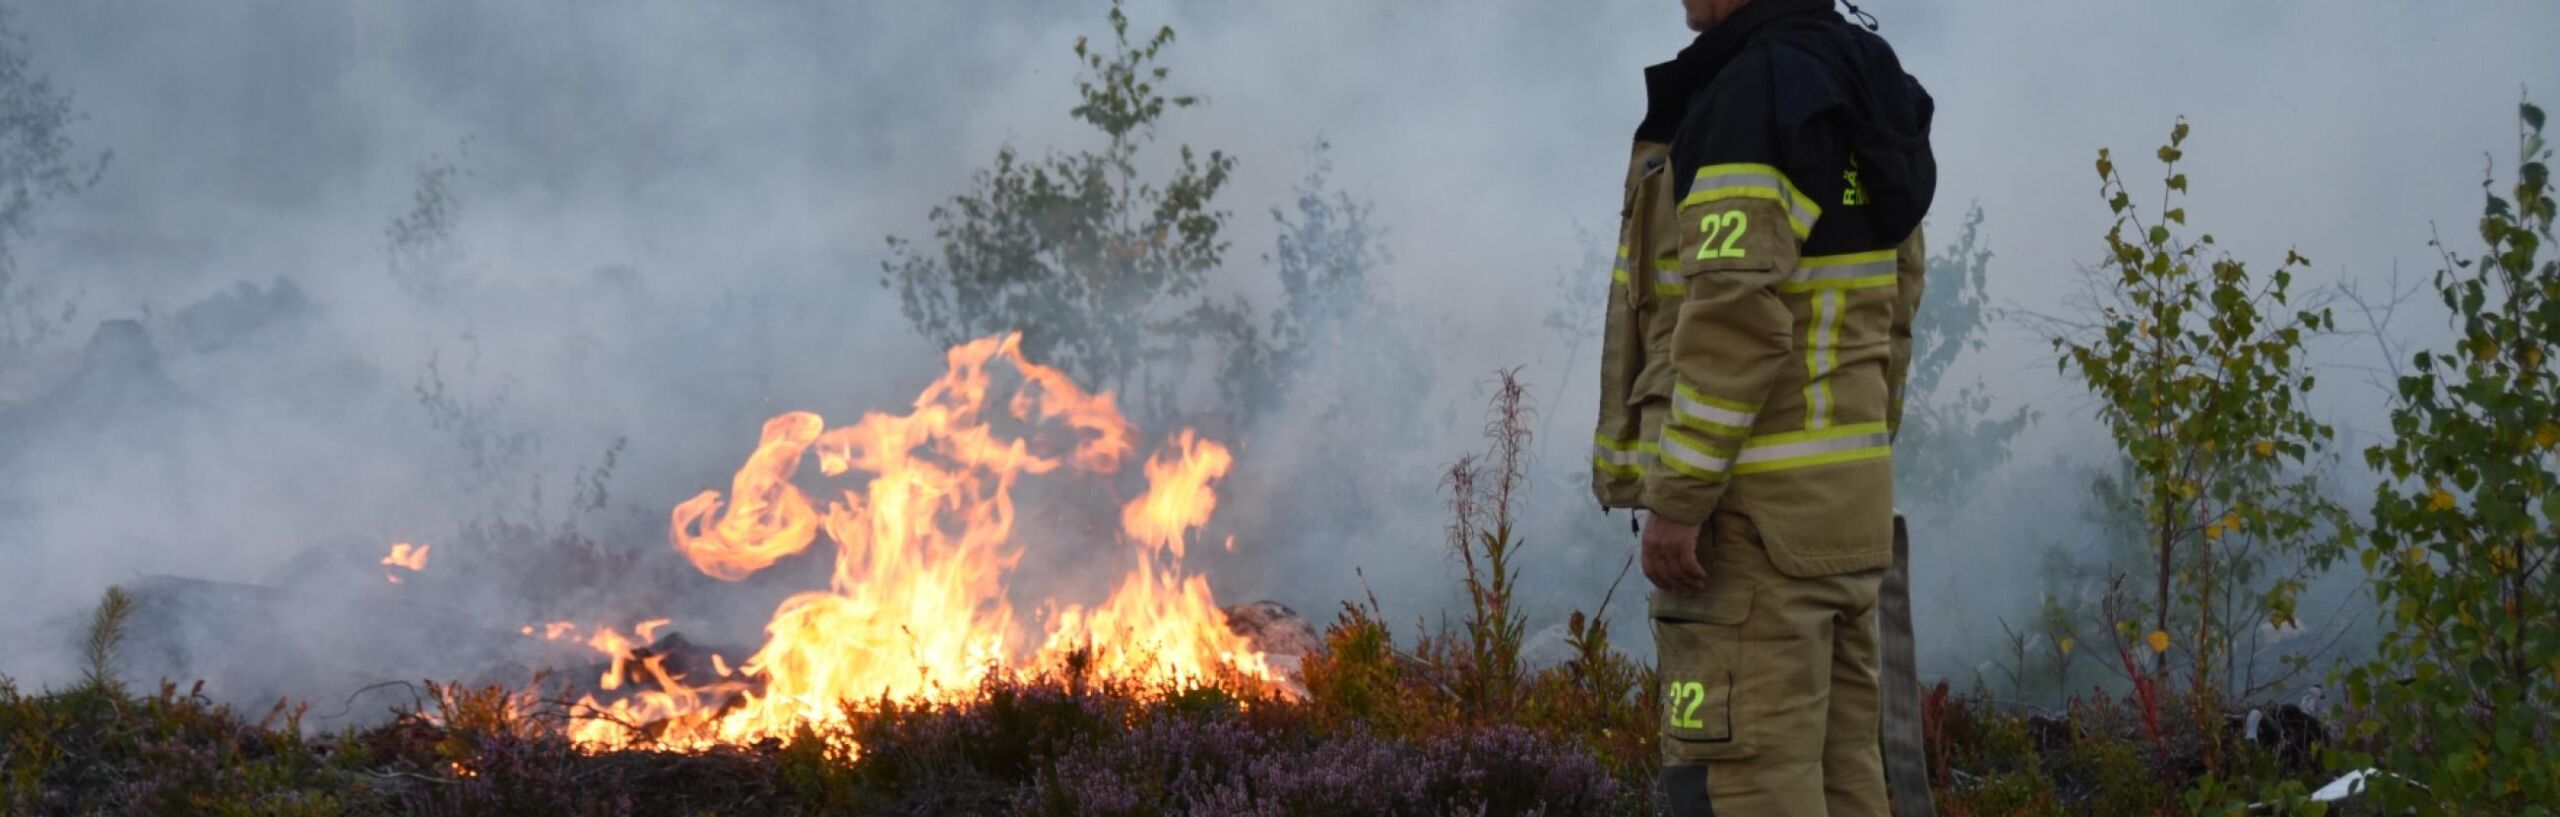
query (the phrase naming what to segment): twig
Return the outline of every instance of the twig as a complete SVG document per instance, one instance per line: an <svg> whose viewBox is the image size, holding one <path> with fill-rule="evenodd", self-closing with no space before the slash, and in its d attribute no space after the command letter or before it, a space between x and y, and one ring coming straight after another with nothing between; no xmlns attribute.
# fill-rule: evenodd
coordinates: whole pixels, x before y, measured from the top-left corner
<svg viewBox="0 0 2560 817"><path fill-rule="evenodd" d="M406 779L440 785L453 785L460 782L452 779L431 777L414 773L394 770L396 771L366 771L369 775L383 780Z"/></svg>
<svg viewBox="0 0 2560 817"><path fill-rule="evenodd" d="M320 717L325 720L341 717L351 714L354 700L376 689L394 686L408 687L413 696L413 709L423 703L416 696L416 685L404 680L394 680L377 683L360 688L350 693L342 703L341 709L333 713L324 714ZM403 714L394 709L395 714Z"/></svg>

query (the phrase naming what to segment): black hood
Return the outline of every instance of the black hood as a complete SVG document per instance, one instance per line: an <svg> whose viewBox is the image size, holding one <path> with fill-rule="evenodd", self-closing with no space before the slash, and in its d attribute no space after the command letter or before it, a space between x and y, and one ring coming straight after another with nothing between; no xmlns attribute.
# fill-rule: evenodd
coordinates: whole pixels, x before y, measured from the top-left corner
<svg viewBox="0 0 2560 817"><path fill-rule="evenodd" d="M1878 227L1891 235L1907 235L1926 213L1934 197L1936 171L1928 137L1935 104L1923 87L1904 71L1892 49L1882 38L1849 22L1833 10L1833 0L1755 0L1703 33L1673 60L1646 68L1647 113L1636 134L1637 141L1670 142L1695 98L1743 54L1767 49L1790 69L1768 76L1782 131L1794 131L1816 123L1850 143Z"/></svg>
<svg viewBox="0 0 2560 817"><path fill-rule="evenodd" d="M1879 226L1895 235L1906 234L1918 225L1934 198L1936 170L1929 137L1935 102L1917 80L1906 73L1892 50L1881 37L1829 14L1830 22L1790 22L1769 32L1826 64L1831 70L1827 88L1805 87L1805 91L1818 97L1781 103L1782 111L1793 106L1800 114L1792 126L1820 118L1849 141Z"/></svg>

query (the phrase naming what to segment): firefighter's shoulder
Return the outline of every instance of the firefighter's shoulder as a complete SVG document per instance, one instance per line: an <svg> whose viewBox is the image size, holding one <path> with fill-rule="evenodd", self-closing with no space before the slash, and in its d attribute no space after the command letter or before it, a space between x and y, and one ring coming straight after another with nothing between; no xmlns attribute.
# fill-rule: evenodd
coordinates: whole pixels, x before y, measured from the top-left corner
<svg viewBox="0 0 2560 817"><path fill-rule="evenodd" d="M1682 182L1724 171L1752 171L1775 175L1791 186L1826 189L1836 177L1844 142L1818 114L1840 104L1838 78L1811 46L1785 37L1760 37L1742 51L1696 96L1673 149L1674 170ZM1690 184L1682 184L1677 192L1688 194Z"/></svg>

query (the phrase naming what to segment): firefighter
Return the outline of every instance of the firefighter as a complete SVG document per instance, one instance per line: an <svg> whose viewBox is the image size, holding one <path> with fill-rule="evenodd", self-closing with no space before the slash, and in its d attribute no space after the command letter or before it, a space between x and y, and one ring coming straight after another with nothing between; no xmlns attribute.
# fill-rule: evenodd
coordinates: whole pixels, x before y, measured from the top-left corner
<svg viewBox="0 0 2560 817"><path fill-rule="evenodd" d="M1891 440L1899 421L1912 318L1923 287L1921 221L1934 193L1935 165L1926 139L1933 102L1874 31L1839 15L1829 0L1682 0L1696 40L1671 61L1646 69L1647 112L1634 137L1605 331L1593 485L1603 507L1636 509L1658 654L1663 792L1676 814L1882 816L1887 808L1881 751L1877 613L1879 586L1894 558Z"/></svg>

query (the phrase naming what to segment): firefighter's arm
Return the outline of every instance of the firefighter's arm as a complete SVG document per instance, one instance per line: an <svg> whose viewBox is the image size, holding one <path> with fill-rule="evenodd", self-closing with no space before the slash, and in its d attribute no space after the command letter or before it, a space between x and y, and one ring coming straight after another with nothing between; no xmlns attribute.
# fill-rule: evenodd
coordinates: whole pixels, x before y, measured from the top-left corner
<svg viewBox="0 0 2560 817"><path fill-rule="evenodd" d="M1888 365L1888 430L1897 437L1904 411L1904 391L1913 358L1913 321L1922 299L1925 282L1927 245L1921 229L1916 227L1897 252L1896 276L1897 290L1890 332L1891 356Z"/></svg>
<svg viewBox="0 0 2560 817"><path fill-rule="evenodd" d="M1679 260L1685 291L1678 305L1668 356L1675 376L1670 415L1659 432L1659 455L1645 477L1643 505L1657 515L1684 524L1701 524L1719 504L1739 453L1780 371L1792 361L1794 318L1779 288L1797 270L1802 241L1819 212L1774 166L1755 164L1719 164L1700 168L1677 213L1682 237Z"/></svg>

